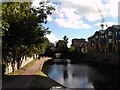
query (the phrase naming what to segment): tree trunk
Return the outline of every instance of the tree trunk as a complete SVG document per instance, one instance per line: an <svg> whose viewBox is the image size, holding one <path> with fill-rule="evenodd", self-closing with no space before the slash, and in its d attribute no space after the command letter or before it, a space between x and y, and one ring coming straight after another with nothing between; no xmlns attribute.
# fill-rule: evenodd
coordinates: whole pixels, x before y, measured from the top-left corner
<svg viewBox="0 0 120 90"><path fill-rule="evenodd" d="M13 74L15 71L15 58L16 60L15 56L13 56L12 66L12 70Z"/></svg>
<svg viewBox="0 0 120 90"><path fill-rule="evenodd" d="M22 56L18 55L17 62L17 68L19 71L21 64L20 65L21 58L21 57Z"/></svg>

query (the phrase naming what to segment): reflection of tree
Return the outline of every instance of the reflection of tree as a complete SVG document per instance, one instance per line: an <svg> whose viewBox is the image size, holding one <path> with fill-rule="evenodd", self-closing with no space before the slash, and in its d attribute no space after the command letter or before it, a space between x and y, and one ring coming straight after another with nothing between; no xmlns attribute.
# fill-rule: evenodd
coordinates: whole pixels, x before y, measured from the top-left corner
<svg viewBox="0 0 120 90"><path fill-rule="evenodd" d="M68 73L67 66L64 66L63 71L63 79L67 79L68 77Z"/></svg>
<svg viewBox="0 0 120 90"><path fill-rule="evenodd" d="M63 78L66 79L68 78L68 72L69 71L65 70L63 72Z"/></svg>

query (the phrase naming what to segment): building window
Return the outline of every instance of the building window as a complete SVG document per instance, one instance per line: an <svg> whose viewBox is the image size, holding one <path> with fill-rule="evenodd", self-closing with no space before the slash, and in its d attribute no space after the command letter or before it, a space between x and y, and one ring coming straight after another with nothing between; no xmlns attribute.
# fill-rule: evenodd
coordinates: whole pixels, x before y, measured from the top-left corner
<svg viewBox="0 0 120 90"><path fill-rule="evenodd" d="M118 43L120 43L120 40L118 40Z"/></svg>
<svg viewBox="0 0 120 90"><path fill-rule="evenodd" d="M116 31L116 36L120 36L120 31L118 31L117 33Z"/></svg>
<svg viewBox="0 0 120 90"><path fill-rule="evenodd" d="M105 39L107 37L106 33L105 35Z"/></svg>
<svg viewBox="0 0 120 90"><path fill-rule="evenodd" d="M116 36L119 36L117 34L119 33L116 32Z"/></svg>
<svg viewBox="0 0 120 90"><path fill-rule="evenodd" d="M118 31L118 35L120 36L120 31Z"/></svg>
<svg viewBox="0 0 120 90"><path fill-rule="evenodd" d="M92 47L94 45L92 42Z"/></svg>
<svg viewBox="0 0 120 90"><path fill-rule="evenodd" d="M104 35L101 35L101 38L104 38Z"/></svg>
<svg viewBox="0 0 120 90"><path fill-rule="evenodd" d="M96 35L96 40L98 37L98 35Z"/></svg>
<svg viewBox="0 0 120 90"><path fill-rule="evenodd" d="M108 48L106 48L106 52L108 52Z"/></svg>
<svg viewBox="0 0 120 90"><path fill-rule="evenodd" d="M108 34L108 36L112 36L112 31L109 31Z"/></svg>
<svg viewBox="0 0 120 90"><path fill-rule="evenodd" d="M112 39L109 39L109 43L112 43Z"/></svg>

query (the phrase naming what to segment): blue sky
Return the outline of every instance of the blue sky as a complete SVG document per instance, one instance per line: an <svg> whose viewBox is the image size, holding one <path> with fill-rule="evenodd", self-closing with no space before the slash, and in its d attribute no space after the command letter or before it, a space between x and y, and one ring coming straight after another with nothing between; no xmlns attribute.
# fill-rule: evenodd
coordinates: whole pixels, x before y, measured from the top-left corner
<svg viewBox="0 0 120 90"><path fill-rule="evenodd" d="M99 27L102 18L103 17L104 18L107 25L109 26L118 24L118 1L120 0L48 0L51 2L47 5L53 5L55 8L56 9L51 16L48 16L48 23L44 26L49 27L49 29L53 32L49 35L47 35L48 39L52 42L54 42L60 39L63 39L64 34L65 35L69 38L69 42L68 45L70 45L73 38L84 38L86 39L95 33L96 30L97 32L100 28L100 25ZM41 0L34 0L32 5L38 7ZM103 15L102 16L101 18L101 13ZM98 11L100 10L100 12Z"/></svg>

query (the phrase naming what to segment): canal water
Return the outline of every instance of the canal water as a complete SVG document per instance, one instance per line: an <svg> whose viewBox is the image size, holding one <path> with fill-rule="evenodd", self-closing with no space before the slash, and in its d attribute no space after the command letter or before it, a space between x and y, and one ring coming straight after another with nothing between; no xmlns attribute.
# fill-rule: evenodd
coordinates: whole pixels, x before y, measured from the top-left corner
<svg viewBox="0 0 120 90"><path fill-rule="evenodd" d="M104 65L100 67L92 65L90 65L83 63L71 64L69 60L55 59L54 60L50 60L44 64L43 71L45 73L51 78L62 85L68 88L95 88L93 89L100 88L119 88L119 83L120 85L119 79L118 70L117 70L113 68L109 68L105 66ZM66 62L63 62L64 61Z"/></svg>

